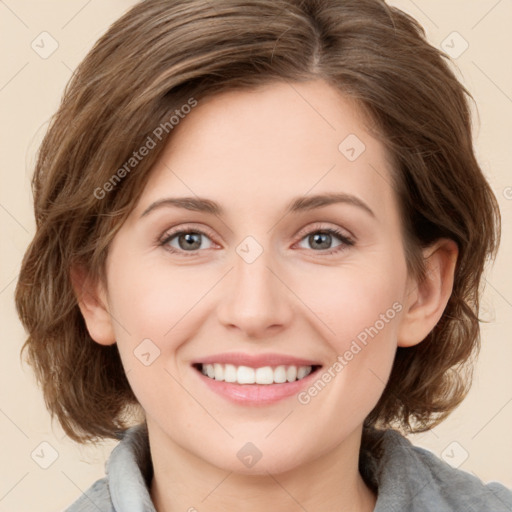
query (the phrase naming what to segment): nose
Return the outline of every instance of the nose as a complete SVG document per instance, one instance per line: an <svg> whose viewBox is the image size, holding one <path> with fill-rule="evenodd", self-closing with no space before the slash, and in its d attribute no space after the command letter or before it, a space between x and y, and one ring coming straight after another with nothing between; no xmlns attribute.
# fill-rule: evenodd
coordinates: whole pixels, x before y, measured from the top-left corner
<svg viewBox="0 0 512 512"><path fill-rule="evenodd" d="M228 274L217 311L219 321L227 328L240 330L249 338L260 339L281 331L290 323L292 316L292 305L293 295L286 286L284 276L280 276L276 268L275 261L269 256L268 251L264 251L255 261L249 263L235 253L234 258L234 269Z"/></svg>

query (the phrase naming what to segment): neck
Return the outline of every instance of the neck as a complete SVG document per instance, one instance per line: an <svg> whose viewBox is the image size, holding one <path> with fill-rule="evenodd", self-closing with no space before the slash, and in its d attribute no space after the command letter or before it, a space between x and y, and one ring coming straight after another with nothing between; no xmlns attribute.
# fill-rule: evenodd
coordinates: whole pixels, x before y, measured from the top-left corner
<svg viewBox="0 0 512 512"><path fill-rule="evenodd" d="M318 512L328 510L359 512L372 512L377 498L365 483L358 471L359 450L361 438L361 429L355 431L339 445L312 461L284 472L249 475L221 469L200 458L176 444L163 432L148 422L148 430L154 473L150 491L157 512L189 511L194 512L218 512L228 510L248 512L267 510L299 511Z"/></svg>

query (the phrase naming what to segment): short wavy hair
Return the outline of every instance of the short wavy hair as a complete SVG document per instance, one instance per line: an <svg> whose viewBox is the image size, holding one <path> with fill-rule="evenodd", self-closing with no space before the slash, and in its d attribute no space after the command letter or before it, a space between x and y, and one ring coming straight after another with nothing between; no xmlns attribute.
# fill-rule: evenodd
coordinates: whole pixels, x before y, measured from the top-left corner
<svg viewBox="0 0 512 512"><path fill-rule="evenodd" d="M452 294L441 319L421 344L397 350L392 373L378 404L366 419L365 426L396 426L410 432L426 431L446 417L462 401L470 386L473 360L480 347L479 304L481 278L488 258L496 255L500 236L500 216L497 201L475 158L472 137L470 94L457 79L446 55L428 43L423 29L412 17L380 0L148 0L138 3L110 27L75 70L39 150L32 183L36 223L36 233L24 256L15 296L17 311L29 335L23 347L41 385L48 409L71 438L79 442L95 442L107 437L115 438L130 425L130 411L141 410L124 373L117 346L103 346L91 340L71 284L70 270L74 264L83 264L93 279L105 279L105 259L111 241L139 198L153 166L173 131L162 133L162 141L119 184L98 200L98 191L163 122L191 98L198 100L224 91L256 87L273 82L299 82L321 78L358 104L389 153L394 169L392 178L400 211L408 270L421 279L426 276L421 250L442 236L456 241L459 251Z"/></svg>

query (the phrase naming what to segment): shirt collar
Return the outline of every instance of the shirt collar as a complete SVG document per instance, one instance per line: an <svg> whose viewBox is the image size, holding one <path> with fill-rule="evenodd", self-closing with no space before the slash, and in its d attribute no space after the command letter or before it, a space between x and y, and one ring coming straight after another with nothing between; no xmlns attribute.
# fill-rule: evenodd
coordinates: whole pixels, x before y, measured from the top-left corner
<svg viewBox="0 0 512 512"><path fill-rule="evenodd" d="M147 429L147 425L144 423L130 428L123 433L122 440L113 450L107 462L106 469L113 508L117 512L156 512L150 496L149 490L153 471L151 461Z"/></svg>
<svg viewBox="0 0 512 512"><path fill-rule="evenodd" d="M457 504L457 509L473 510L471 504L485 497L496 504L496 510L509 510L500 506L505 503L494 490L486 487L478 479L467 473L453 469L428 451L413 446L411 442L395 430L364 430L359 463L360 471L365 481L378 495L374 512L421 512L434 508L438 510L455 510L453 499ZM121 441L113 450L107 464L106 470L113 508L117 512L156 512L149 491L153 474L147 430L147 425L143 423L125 431ZM462 492L454 494L454 486ZM506 495L506 501L510 500L512 496Z"/></svg>

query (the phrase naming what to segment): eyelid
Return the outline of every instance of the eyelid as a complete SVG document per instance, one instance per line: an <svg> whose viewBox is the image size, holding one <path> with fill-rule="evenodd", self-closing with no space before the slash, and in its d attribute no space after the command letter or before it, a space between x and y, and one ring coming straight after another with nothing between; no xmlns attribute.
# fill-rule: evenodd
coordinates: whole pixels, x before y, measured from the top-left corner
<svg viewBox="0 0 512 512"><path fill-rule="evenodd" d="M299 241L305 236L310 234L315 231L327 231L332 230L341 232L343 237L352 241L352 242L356 242L357 238L347 229L336 225L332 226L325 222L315 222L311 224L300 230L297 236L299 239Z"/></svg>
<svg viewBox="0 0 512 512"><path fill-rule="evenodd" d="M217 243L213 240L217 237L216 236L213 231L205 226L201 225L196 225L194 223L190 224L181 224L172 228L166 229L163 234L158 237L156 241L158 245L165 245L170 239L183 232L196 232L207 236L215 245ZM194 255L194 251L182 251L185 252L189 252Z"/></svg>
<svg viewBox="0 0 512 512"><path fill-rule="evenodd" d="M176 236L183 233L192 232L207 236L213 244L219 245L215 241L216 236L210 229L203 225L198 227L193 223L191 224L181 224L173 228L167 229L157 240L157 244L172 253L176 253L187 256L193 256L205 251L198 249L191 251L187 251L166 247L168 242ZM298 239L294 242L294 246L301 242L304 238L316 232L325 232L339 238L345 247L355 245L356 239L351 232L338 226L327 226L321 222L316 222L301 229L294 238ZM326 249L322 251L313 251L324 255L328 255L344 249L337 249L338 246L332 249Z"/></svg>

